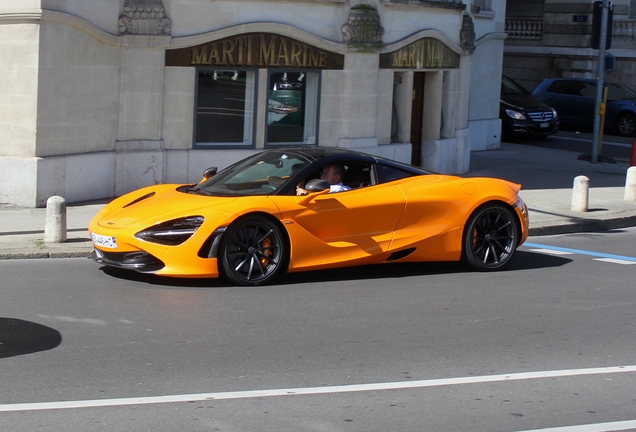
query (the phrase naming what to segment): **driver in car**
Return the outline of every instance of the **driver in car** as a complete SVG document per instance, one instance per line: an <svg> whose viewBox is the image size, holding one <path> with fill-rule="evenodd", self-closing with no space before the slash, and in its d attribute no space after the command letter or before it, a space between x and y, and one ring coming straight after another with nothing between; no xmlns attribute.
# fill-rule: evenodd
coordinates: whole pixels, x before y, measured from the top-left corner
<svg viewBox="0 0 636 432"><path fill-rule="evenodd" d="M343 180L345 172L343 167L339 165L333 164L335 165L327 165L322 168L320 179L327 181L330 185L330 193L345 191L350 190L351 188L343 184ZM309 192L300 186L297 186L296 195L305 195Z"/></svg>

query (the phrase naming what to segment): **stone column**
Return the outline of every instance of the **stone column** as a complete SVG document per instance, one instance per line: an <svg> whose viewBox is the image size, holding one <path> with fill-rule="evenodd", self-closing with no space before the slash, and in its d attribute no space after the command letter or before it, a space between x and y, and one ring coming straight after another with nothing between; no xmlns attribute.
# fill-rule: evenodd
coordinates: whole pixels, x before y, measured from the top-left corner
<svg viewBox="0 0 636 432"><path fill-rule="evenodd" d="M170 36L124 35L122 53L120 115L119 120L118 139L115 144L116 156L116 176L115 193L118 195L140 187L162 182L164 178L164 147L162 137L163 114L164 52L170 41Z"/></svg>
<svg viewBox="0 0 636 432"><path fill-rule="evenodd" d="M381 40L384 30L380 24L380 16L375 8L365 5L357 5L350 9L347 23L342 28L343 39L349 50L345 57L342 106L343 120L341 131L341 136L338 143L339 147L353 148L376 147L378 143L376 133L379 80L379 51L382 45Z"/></svg>
<svg viewBox="0 0 636 432"><path fill-rule="evenodd" d="M341 132L342 136L339 141L338 147L355 148L372 147L377 145L376 128L376 113L378 100L377 93L379 75L378 71L379 61L379 55L374 53L356 53L348 53L345 60L345 65L343 85L343 120Z"/></svg>
<svg viewBox="0 0 636 432"><path fill-rule="evenodd" d="M164 67L165 49L170 46L172 21L167 17L161 0L125 0L123 12L119 19L119 30L121 34L121 89L118 137L115 144L116 160L116 175L115 194L119 195L137 188L165 181L166 176L163 138L162 133L163 124Z"/></svg>

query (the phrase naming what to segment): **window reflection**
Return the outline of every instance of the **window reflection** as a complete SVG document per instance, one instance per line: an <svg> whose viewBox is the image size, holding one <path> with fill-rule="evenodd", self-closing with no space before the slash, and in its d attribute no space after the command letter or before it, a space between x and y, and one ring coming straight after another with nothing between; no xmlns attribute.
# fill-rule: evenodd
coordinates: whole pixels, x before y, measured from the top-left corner
<svg viewBox="0 0 636 432"><path fill-rule="evenodd" d="M252 71L240 70L219 70L205 69L198 72L196 123L195 142L197 146L226 144L239 145L253 145L253 128L256 72Z"/></svg>
<svg viewBox="0 0 636 432"><path fill-rule="evenodd" d="M319 84L319 72L291 71L271 72L269 77L268 98L267 127L267 144L316 144Z"/></svg>

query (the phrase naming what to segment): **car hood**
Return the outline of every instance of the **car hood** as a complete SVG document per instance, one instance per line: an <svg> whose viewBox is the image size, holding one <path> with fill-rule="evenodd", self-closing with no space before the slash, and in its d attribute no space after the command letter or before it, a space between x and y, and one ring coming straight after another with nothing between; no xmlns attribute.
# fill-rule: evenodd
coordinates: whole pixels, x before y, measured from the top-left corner
<svg viewBox="0 0 636 432"><path fill-rule="evenodd" d="M550 110L551 107L531 94L525 95L511 95L501 96L501 101L503 105L507 105L506 109L507 108L511 108L518 111L545 110Z"/></svg>
<svg viewBox="0 0 636 432"><path fill-rule="evenodd" d="M114 200L105 206L94 218L98 225L112 229L129 228L136 226L145 227L157 223L188 216L209 215L212 209L216 209L227 214L227 206L236 201L237 197L213 197L184 193L177 190L183 185L156 185L133 191Z"/></svg>

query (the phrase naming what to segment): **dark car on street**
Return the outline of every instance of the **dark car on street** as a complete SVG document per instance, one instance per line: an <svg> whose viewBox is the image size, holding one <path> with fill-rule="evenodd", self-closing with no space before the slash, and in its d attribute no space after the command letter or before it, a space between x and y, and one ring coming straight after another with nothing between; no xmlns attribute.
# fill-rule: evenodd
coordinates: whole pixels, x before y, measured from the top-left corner
<svg viewBox="0 0 636 432"><path fill-rule="evenodd" d="M547 104L538 99L530 92L509 77L502 76L500 100L500 118L502 122L502 133L504 139L530 137L544 138L558 131L559 119L556 111Z"/></svg>
<svg viewBox="0 0 636 432"><path fill-rule="evenodd" d="M591 128L594 121L597 87L596 80L577 78L554 78L546 79L536 87L532 94L557 110L562 123L570 126ZM605 117L605 127L622 136L636 136L636 91L622 84L607 82L603 84L608 87L608 93Z"/></svg>

